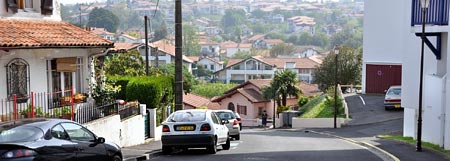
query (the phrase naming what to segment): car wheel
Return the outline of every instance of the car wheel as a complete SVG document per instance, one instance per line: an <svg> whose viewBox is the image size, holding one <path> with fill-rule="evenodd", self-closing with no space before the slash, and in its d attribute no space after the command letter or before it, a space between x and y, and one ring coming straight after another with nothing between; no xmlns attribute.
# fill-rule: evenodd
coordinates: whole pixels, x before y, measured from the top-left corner
<svg viewBox="0 0 450 161"><path fill-rule="evenodd" d="M226 142L226 144L222 144L222 148L225 150L229 150L230 148L230 139L229 136Z"/></svg>
<svg viewBox="0 0 450 161"><path fill-rule="evenodd" d="M211 154L216 154L217 150L217 139L214 139L213 142L213 144L209 145L207 148L208 153Z"/></svg>
<svg viewBox="0 0 450 161"><path fill-rule="evenodd" d="M113 161L122 161L122 159L119 155L115 155L113 158Z"/></svg>
<svg viewBox="0 0 450 161"><path fill-rule="evenodd" d="M172 153L172 147L168 146L162 146L162 151L164 155L168 155L168 154Z"/></svg>
<svg viewBox="0 0 450 161"><path fill-rule="evenodd" d="M235 140L240 140L240 134L236 135L234 137Z"/></svg>

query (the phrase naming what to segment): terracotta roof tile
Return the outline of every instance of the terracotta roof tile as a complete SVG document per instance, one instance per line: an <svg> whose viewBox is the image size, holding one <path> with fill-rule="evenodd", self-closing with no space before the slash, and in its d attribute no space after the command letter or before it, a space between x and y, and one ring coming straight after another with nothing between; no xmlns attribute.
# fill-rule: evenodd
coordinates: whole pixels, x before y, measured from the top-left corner
<svg viewBox="0 0 450 161"><path fill-rule="evenodd" d="M114 46L114 48L110 50L110 52L115 53L121 53L126 52L130 50L134 49L141 45L143 45L143 43L115 43Z"/></svg>
<svg viewBox="0 0 450 161"><path fill-rule="evenodd" d="M210 100L204 97L194 94L189 93L183 96L183 103L187 104L191 106L196 107L207 106L210 102Z"/></svg>
<svg viewBox="0 0 450 161"><path fill-rule="evenodd" d="M261 102L263 102L270 101L263 98L262 94L257 91L253 89L244 89L240 88L242 89L238 89L239 94L240 93L250 101L254 103Z"/></svg>
<svg viewBox="0 0 450 161"><path fill-rule="evenodd" d="M96 35L65 22L53 21L20 20L0 19L0 47L9 48L43 47L109 47L113 46L113 43L109 41L99 37Z"/></svg>

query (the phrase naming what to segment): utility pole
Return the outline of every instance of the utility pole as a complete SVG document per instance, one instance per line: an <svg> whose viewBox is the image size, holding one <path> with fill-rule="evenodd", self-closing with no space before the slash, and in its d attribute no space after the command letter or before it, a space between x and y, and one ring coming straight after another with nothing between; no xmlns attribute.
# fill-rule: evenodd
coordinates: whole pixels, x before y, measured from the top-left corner
<svg viewBox="0 0 450 161"><path fill-rule="evenodd" d="M182 1L180 0L175 0L175 111L184 109L183 108L183 88L182 69Z"/></svg>
<svg viewBox="0 0 450 161"><path fill-rule="evenodd" d="M147 16L144 16L145 30L145 55L146 67L145 65L146 73L147 77L149 74L149 60L148 45L149 45L148 42L148 28L147 24L148 18Z"/></svg>

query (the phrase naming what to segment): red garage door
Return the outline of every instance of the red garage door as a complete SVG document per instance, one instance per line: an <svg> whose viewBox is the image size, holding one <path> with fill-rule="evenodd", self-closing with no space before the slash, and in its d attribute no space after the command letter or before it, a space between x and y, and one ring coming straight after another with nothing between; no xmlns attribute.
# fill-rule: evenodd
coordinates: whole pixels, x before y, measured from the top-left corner
<svg viewBox="0 0 450 161"><path fill-rule="evenodd" d="M392 85L401 85L401 76L402 78L401 69L401 65L373 65L367 64L366 69L366 93L379 93L381 94Z"/></svg>

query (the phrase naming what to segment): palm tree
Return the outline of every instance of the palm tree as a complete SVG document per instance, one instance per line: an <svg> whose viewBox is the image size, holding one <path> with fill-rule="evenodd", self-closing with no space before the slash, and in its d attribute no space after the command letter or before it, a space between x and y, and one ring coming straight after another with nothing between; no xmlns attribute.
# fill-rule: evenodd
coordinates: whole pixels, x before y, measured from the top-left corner
<svg viewBox="0 0 450 161"><path fill-rule="evenodd" d="M284 70L280 72L276 72L273 80L271 81L270 86L263 88L262 90L264 98L269 99L274 99L277 101L277 105L280 106L286 106L287 98L289 96L296 96L296 98L300 92L301 94L301 90L295 86L297 83L297 74L290 70Z"/></svg>

